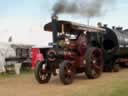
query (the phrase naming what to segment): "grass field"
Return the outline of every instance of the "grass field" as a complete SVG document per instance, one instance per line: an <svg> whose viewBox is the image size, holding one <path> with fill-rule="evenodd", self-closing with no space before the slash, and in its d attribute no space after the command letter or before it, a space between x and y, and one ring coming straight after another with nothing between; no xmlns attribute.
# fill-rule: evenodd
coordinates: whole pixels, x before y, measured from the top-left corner
<svg viewBox="0 0 128 96"><path fill-rule="evenodd" d="M111 96L128 96L128 81L123 81L125 82L119 82L117 85L119 86L116 86L116 89L115 87L111 94Z"/></svg>
<svg viewBox="0 0 128 96"><path fill-rule="evenodd" d="M114 83L109 89L105 88L101 89L99 87L99 91L94 95L90 95L90 93L86 93L86 95L84 91L81 92L81 90L75 93L74 92L72 96L128 96L128 81L126 82L122 82ZM92 90L92 94L93 94L94 90Z"/></svg>
<svg viewBox="0 0 128 96"><path fill-rule="evenodd" d="M97 85L97 89L95 85L94 88L92 88L88 89L87 93L86 90L85 92L83 88L81 91L81 89L73 93L71 96L128 96L128 80L123 80L125 81L120 80L122 81L118 80L113 80L110 86L108 83L108 85L100 86L102 85L98 86Z"/></svg>
<svg viewBox="0 0 128 96"><path fill-rule="evenodd" d="M14 70L12 72L6 73L2 73L0 74L0 78L13 78L17 76ZM19 76L23 75L32 74L34 72L29 68L25 68L20 71L20 75Z"/></svg>

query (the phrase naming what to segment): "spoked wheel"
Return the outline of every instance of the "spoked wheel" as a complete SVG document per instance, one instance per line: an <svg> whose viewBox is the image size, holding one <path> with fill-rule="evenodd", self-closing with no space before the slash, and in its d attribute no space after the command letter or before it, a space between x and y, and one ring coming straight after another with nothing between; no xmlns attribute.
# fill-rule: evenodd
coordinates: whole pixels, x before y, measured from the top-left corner
<svg viewBox="0 0 128 96"><path fill-rule="evenodd" d="M34 70L36 80L40 83L42 84L43 83L48 83L51 77L51 73L48 69L48 67L46 63L44 62L38 61L36 65L35 72Z"/></svg>
<svg viewBox="0 0 128 96"><path fill-rule="evenodd" d="M74 74L72 66L69 62L70 61L63 61L60 65L59 74L61 82L66 85L71 84L73 81Z"/></svg>
<svg viewBox="0 0 128 96"><path fill-rule="evenodd" d="M93 48L89 48L87 51L85 56L87 64L86 66L86 70L85 71L88 78L93 79L99 77L101 75L103 68L103 56L102 52L99 48L91 47Z"/></svg>

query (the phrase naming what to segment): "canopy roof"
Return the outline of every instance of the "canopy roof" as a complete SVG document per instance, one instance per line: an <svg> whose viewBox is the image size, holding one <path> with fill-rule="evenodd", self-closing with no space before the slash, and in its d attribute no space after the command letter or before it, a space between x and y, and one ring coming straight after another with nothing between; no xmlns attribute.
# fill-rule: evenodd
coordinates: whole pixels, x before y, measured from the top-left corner
<svg viewBox="0 0 128 96"><path fill-rule="evenodd" d="M62 32L62 24L64 26L63 30L64 28L64 32L81 32L85 31L92 32L101 32L105 31L105 29L91 26L89 26L82 24L77 23L68 21L58 21L58 32ZM44 30L47 31L52 31L50 32L54 31L52 29L52 22L50 22L44 26Z"/></svg>

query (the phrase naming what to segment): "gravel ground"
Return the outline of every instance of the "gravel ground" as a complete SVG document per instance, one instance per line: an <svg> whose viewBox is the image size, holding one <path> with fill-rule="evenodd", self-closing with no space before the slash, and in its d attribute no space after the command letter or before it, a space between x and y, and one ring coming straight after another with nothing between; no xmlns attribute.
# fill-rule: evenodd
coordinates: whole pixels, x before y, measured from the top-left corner
<svg viewBox="0 0 128 96"><path fill-rule="evenodd" d="M119 85L120 82L128 81L128 69L124 69L117 73L103 73L101 77L97 79L91 80L87 79L84 75L85 74L78 75L76 76L74 81L73 84L69 85L63 85L60 81L58 76L54 77L53 76L51 80L48 84L44 84L42 85L37 83L37 82L34 77L34 74L32 73L27 74L23 74L19 76L5 77L0 77L0 96L110 96L111 93L114 88Z"/></svg>

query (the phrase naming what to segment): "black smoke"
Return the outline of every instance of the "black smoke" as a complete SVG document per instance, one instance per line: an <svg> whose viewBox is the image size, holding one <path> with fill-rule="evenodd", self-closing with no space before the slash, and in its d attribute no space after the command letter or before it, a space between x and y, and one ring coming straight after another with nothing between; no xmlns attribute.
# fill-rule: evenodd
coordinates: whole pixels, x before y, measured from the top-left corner
<svg viewBox="0 0 128 96"><path fill-rule="evenodd" d="M82 16L92 17L96 16L100 16L104 11L105 10L111 6L105 6L108 5L112 5L114 0L57 0L59 1L55 3L53 7L54 16L55 15L64 13L71 14L76 14Z"/></svg>

